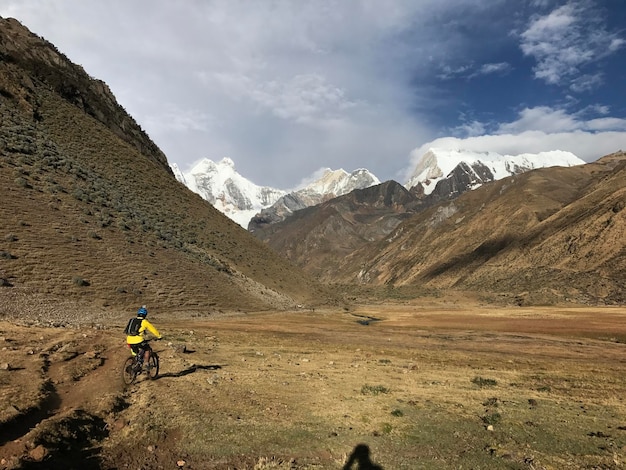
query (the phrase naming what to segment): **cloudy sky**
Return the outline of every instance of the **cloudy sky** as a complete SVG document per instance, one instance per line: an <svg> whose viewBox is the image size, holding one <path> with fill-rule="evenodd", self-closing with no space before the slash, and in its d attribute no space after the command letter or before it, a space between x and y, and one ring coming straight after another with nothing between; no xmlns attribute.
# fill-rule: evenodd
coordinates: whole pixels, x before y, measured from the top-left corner
<svg viewBox="0 0 626 470"><path fill-rule="evenodd" d="M201 158L233 158L238 172L255 183L290 190L321 168L369 169L381 180L393 179L405 183L418 158L431 146L515 154L559 149L571 151L588 162L626 147L626 1L620 0L106 0L1 0L0 16L17 18L32 31L50 41L74 62L82 65L90 75L107 83L122 106L134 117L169 158L184 171Z"/></svg>

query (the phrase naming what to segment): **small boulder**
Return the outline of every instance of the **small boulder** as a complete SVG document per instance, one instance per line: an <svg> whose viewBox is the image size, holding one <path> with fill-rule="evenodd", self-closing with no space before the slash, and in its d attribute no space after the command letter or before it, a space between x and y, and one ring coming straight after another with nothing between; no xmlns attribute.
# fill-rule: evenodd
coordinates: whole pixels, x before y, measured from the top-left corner
<svg viewBox="0 0 626 470"><path fill-rule="evenodd" d="M41 462L46 456L48 452L47 452L46 448L42 445L38 445L33 449L29 452L29 457L33 460L37 462Z"/></svg>

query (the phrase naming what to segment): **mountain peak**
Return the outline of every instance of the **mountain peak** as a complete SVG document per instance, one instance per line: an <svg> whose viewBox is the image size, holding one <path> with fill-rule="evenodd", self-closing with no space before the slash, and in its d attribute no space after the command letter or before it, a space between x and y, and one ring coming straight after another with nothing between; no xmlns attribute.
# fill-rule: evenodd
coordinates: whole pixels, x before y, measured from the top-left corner
<svg viewBox="0 0 626 470"><path fill-rule="evenodd" d="M355 189L360 189L381 183L377 177L365 169L359 169L349 173L343 169L333 170L326 168L321 177L308 184L299 191L313 192L321 194L339 196L347 193Z"/></svg>
<svg viewBox="0 0 626 470"><path fill-rule="evenodd" d="M233 160L232 159L228 157L224 157L219 163L219 165L226 166L230 167L234 169L235 168L235 164Z"/></svg>
<svg viewBox="0 0 626 470"><path fill-rule="evenodd" d="M526 153L515 155L503 155L495 152L485 151L484 152L456 149L431 148L421 157L405 187L410 189L418 186L425 195L432 193L439 182L451 176L455 169L460 168L464 172L471 172L478 173L470 178L476 187L484 183L538 168L557 166L568 167L586 163L570 152L558 150L540 152L536 154Z"/></svg>
<svg viewBox="0 0 626 470"><path fill-rule="evenodd" d="M269 187L258 186L238 173L235 169L235 164L233 160L227 157L217 163L207 158L202 159L193 166L189 172L184 173L179 170L177 165L172 164L172 169L178 180L210 203L224 214L243 227L246 228L249 221L257 212L271 205L283 195L285 191Z"/></svg>

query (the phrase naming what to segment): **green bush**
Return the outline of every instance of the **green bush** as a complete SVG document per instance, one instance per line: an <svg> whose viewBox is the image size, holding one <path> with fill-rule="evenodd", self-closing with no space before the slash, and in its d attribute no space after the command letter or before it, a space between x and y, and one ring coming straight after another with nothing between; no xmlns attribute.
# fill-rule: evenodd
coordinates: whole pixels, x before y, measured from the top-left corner
<svg viewBox="0 0 626 470"><path fill-rule="evenodd" d="M384 386L382 385L374 385L374 386L365 384L367 385L362 386L361 390L361 394L365 395L368 394L374 395L378 395L382 393L386 394L390 392L390 390Z"/></svg>
<svg viewBox="0 0 626 470"><path fill-rule="evenodd" d="M497 384L497 380L485 378L477 376L471 380L471 382L480 387L496 386Z"/></svg>
<svg viewBox="0 0 626 470"><path fill-rule="evenodd" d="M500 413L495 412L481 417L481 419L485 425L494 425L501 421L501 417Z"/></svg>

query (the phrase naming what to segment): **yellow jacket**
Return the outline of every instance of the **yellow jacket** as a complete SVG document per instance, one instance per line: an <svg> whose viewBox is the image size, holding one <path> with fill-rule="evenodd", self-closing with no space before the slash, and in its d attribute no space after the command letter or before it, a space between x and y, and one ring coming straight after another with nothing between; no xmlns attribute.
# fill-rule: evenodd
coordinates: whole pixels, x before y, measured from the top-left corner
<svg viewBox="0 0 626 470"><path fill-rule="evenodd" d="M146 319L142 319L141 325L139 329L139 334L132 336L127 336L126 340L128 344L136 344L140 343L145 340L144 333L147 329L151 333L158 338L161 338L161 335L155 327Z"/></svg>

